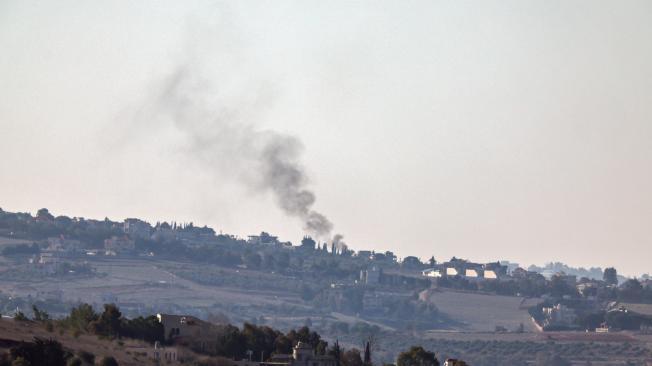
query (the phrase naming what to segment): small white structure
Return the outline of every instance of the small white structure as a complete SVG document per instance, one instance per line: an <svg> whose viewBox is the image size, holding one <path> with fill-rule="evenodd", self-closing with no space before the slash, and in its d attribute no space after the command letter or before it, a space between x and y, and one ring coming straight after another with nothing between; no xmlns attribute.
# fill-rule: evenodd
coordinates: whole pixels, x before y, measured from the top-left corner
<svg viewBox="0 0 652 366"><path fill-rule="evenodd" d="M428 277L433 277L437 278L442 277L442 274L440 270L434 269L430 269L422 271L422 275Z"/></svg>
<svg viewBox="0 0 652 366"><path fill-rule="evenodd" d="M447 267L446 270L446 275L449 276L457 276L459 273L457 269L453 267Z"/></svg>

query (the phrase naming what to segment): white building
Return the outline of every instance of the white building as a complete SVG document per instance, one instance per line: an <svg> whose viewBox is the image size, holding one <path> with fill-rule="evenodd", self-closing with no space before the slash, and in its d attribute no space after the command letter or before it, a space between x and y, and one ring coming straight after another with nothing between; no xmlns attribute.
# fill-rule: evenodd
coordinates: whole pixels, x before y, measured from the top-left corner
<svg viewBox="0 0 652 366"><path fill-rule="evenodd" d="M437 278L442 277L442 274L440 270L436 269L429 269L422 271L422 275L428 277L433 277Z"/></svg>

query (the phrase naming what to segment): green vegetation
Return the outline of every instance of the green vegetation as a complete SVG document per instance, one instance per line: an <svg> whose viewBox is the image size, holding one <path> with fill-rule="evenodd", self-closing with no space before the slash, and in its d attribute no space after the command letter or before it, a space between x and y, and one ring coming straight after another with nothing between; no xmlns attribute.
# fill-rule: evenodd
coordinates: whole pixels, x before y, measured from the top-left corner
<svg viewBox="0 0 652 366"><path fill-rule="evenodd" d="M115 358L111 356L106 356L108 357L103 357L98 364L98 366L118 366L118 363Z"/></svg>
<svg viewBox="0 0 652 366"><path fill-rule="evenodd" d="M11 246L7 246L2 249L1 254L5 256L22 255L35 255L40 253L40 248L38 244L32 243L31 245L25 244L20 244Z"/></svg>
<svg viewBox="0 0 652 366"><path fill-rule="evenodd" d="M146 318L140 317L132 319L124 318L118 308L112 304L105 304L103 313L97 314L90 304L81 304L72 309L69 316L57 322L62 326L80 332L87 332L98 335L111 338L124 337L143 340L149 342L164 341L164 332L163 327L154 315Z"/></svg>
<svg viewBox="0 0 652 366"><path fill-rule="evenodd" d="M397 359L397 366L439 366L440 364L434 353L426 351L423 347L419 346L412 346L408 351L400 353Z"/></svg>
<svg viewBox="0 0 652 366"><path fill-rule="evenodd" d="M22 342L18 345L10 349L8 362L12 362L12 366L16 364L38 366L66 366L67 359L71 358L70 353L64 350L60 343L52 339L46 340L38 338L34 338L33 342Z"/></svg>

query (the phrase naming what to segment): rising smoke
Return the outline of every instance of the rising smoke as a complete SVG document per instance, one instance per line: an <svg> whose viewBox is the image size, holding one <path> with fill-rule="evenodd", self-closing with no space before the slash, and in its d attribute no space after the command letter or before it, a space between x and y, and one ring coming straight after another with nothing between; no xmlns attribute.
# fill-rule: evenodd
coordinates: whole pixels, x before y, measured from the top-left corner
<svg viewBox="0 0 652 366"><path fill-rule="evenodd" d="M188 158L201 163L207 169L215 171L216 175L233 177L255 191L270 192L281 210L288 215L300 219L306 232L321 240L330 240L333 225L324 215L312 208L317 197L308 187L308 177L300 162L303 146L296 137L256 127L250 119L255 118L255 110L263 108L260 95L266 95L255 87L251 95L236 95L227 87L220 89L204 78L199 77L189 68L180 68L156 88L153 100L148 102L148 107L140 111L140 118L165 118L183 138L183 150ZM336 235L337 241L341 242L342 236Z"/></svg>

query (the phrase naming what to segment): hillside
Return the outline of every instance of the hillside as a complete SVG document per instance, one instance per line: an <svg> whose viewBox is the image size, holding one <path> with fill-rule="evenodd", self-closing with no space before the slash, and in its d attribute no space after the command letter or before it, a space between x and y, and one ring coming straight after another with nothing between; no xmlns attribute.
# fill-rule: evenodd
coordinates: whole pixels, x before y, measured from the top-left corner
<svg viewBox="0 0 652 366"><path fill-rule="evenodd" d="M55 327L52 332L47 331L41 323L26 321L19 322L9 318L2 318L0 321L0 353L5 353L14 342L26 341L27 342L32 341L36 337L47 339L53 339L61 343L64 348L77 355L81 351L88 352L94 355L98 359L104 356L114 356L121 366L155 365L156 363L152 360L142 355L153 347L146 343L134 340L118 340L101 339L94 335L86 334L82 334L75 337L72 332L63 330Z"/></svg>
<svg viewBox="0 0 652 366"><path fill-rule="evenodd" d="M510 331L517 330L522 323L525 332L537 331L526 308L535 304L538 299L525 299L520 297L464 292L449 290L427 290L422 293L422 297L435 305L453 321L452 329L461 331L492 332L500 325Z"/></svg>

